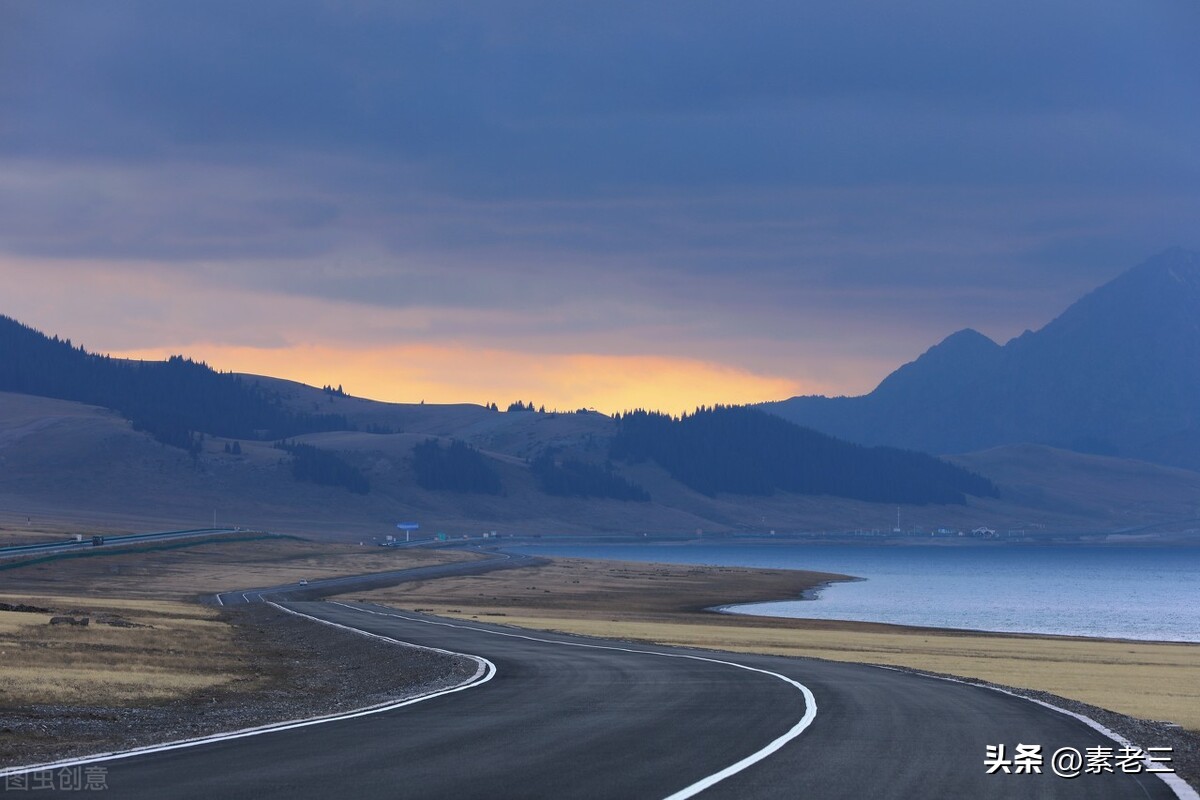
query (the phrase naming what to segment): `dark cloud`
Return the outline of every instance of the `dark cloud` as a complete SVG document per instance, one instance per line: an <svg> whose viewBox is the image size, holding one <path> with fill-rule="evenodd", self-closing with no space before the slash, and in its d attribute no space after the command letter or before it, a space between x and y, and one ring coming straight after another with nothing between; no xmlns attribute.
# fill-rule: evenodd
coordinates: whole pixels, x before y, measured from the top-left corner
<svg viewBox="0 0 1200 800"><path fill-rule="evenodd" d="M566 317L554 309L634 302L661 307L682 338L817 336L793 317L797 308L864 316L879 326L929 328L975 322L1001 338L1041 319L1077 293L1169 244L1200 247L1194 221L1200 214L1200 7L1186 0L970 3L918 0L910 3L858 2L643 3L121 2L6 3L0 10L0 252L24 256L122 260L254 290L398 308L426 305L521 311L524 329L599 337L622 322L612 313Z"/></svg>
<svg viewBox="0 0 1200 800"><path fill-rule="evenodd" d="M1200 88L1195 49L1200 13L1184 2L1108 3L1081 13L1073 3L1017 2L984 5L930 0L900 5L891 3L609 4L593 7L555 3L346 4L342 3L62 3L12 11L13 49L5 60L3 91L11 123L2 140L9 151L98 154L139 158L174 153L225 158L290 148L351 152L428 166L434 183L456 178L466 187L504 181L491 189L510 195L520 175L534 188L574 192L620 183L758 181L823 173L815 162L831 162L844 171L866 155L871 174L886 156L919 144L939 152L963 150L965 163L1002 146L1003 139L1062 133L1107 114L1118 124L1133 113L1147 124L1196 122L1187 100ZM929 163L898 161L895 170L925 176ZM953 139L990 130L994 137L954 143Z"/></svg>

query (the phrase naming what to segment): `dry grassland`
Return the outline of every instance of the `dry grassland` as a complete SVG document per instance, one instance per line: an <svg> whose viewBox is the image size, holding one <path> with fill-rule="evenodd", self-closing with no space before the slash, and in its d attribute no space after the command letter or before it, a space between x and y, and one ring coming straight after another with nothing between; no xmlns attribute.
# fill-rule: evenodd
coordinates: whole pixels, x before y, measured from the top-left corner
<svg viewBox="0 0 1200 800"><path fill-rule="evenodd" d="M700 610L715 605L795 597L827 577L821 574L556 559L552 565L405 585L349 596L452 616L483 619L534 628L676 645L900 666L1045 691L1140 718L1173 721L1200 732L1200 645L964 632L872 624L722 615Z"/></svg>
<svg viewBox="0 0 1200 800"><path fill-rule="evenodd" d="M604 616L609 609L626 614L654 614L698 611L723 603L772 599L793 596L845 576L819 572L680 565L664 565L557 558L543 566L498 571L475 576L454 577L404 584L372 592L369 596L407 603L444 605L448 603L466 603L486 608L487 612L552 609L590 616Z"/></svg>
<svg viewBox="0 0 1200 800"><path fill-rule="evenodd" d="M78 534L89 538L95 534L109 535L138 532L123 526L109 524L91 519L73 518L65 514L58 513L48 516L30 513L17 512L4 508L0 508L0 547L63 541L72 538Z"/></svg>
<svg viewBox="0 0 1200 800"><path fill-rule="evenodd" d="M0 547L4 547L28 544L39 544L51 542L63 541L69 537L60 533L23 529L8 529L0 528Z"/></svg>
<svg viewBox="0 0 1200 800"><path fill-rule="evenodd" d="M271 538L251 541L211 540L163 550L150 545L119 554L100 550L88 557L59 559L0 571L0 602L48 608L52 613L0 612L0 709L36 705L138 705L180 698L236 683L239 691L254 691L256 679L247 665L252 656L243 637L212 608L188 601L220 591L290 583L298 580L385 571L475 557L461 551L386 548ZM48 625L50 615L88 616L89 626Z"/></svg>
<svg viewBox="0 0 1200 800"><path fill-rule="evenodd" d="M284 538L272 538L252 541L210 540L170 549L156 549L157 544L122 553L98 551L95 556L61 559L0 571L0 585L4 590L37 593L133 598L188 599L221 591L283 584L301 580L393 570L476 557L457 550L404 549L317 542Z"/></svg>
<svg viewBox="0 0 1200 800"><path fill-rule="evenodd" d="M169 699L243 680L240 648L235 644L230 626L219 620L216 610L194 604L162 601L129 601L88 598L2 594L0 602L48 608L52 613L0 612L0 707L53 704L66 705L125 705ZM53 613L89 618L89 626L48 625Z"/></svg>

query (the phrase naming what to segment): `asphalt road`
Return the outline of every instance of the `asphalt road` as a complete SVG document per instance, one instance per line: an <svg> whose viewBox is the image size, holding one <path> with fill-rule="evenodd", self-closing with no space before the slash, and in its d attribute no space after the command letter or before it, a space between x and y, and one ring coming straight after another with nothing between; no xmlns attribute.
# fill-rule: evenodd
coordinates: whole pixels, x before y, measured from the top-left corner
<svg viewBox="0 0 1200 800"><path fill-rule="evenodd" d="M0 559L24 557L90 549L94 547L102 548L172 539L187 538L237 532L235 528L205 528L184 530L118 535L105 535L101 545L93 545L90 535L80 541L74 539L40 543L0 547Z"/></svg>
<svg viewBox="0 0 1200 800"><path fill-rule="evenodd" d="M553 798L669 798L797 733L768 756L698 793L703 798L1166 798L1176 795L1156 775L1088 774L1070 781L1050 774L984 774L986 745L1040 744L1047 755L1060 747L1115 746L1113 742L1076 720L1024 700L981 688L872 667L787 658L681 650L451 621L383 608L319 602L285 602L285 608L364 631L482 658L475 686L379 714L95 764L106 768L110 796L125 798ZM789 678L812 691L814 706Z"/></svg>
<svg viewBox="0 0 1200 800"><path fill-rule="evenodd" d="M212 596L218 605L227 606L280 599L307 600L358 590L365 591L412 581L418 581L451 576L472 575L503 569L532 566L543 563L545 559L517 553L495 552L488 558L469 561L460 561L391 571L314 580L304 584L297 583L225 592Z"/></svg>

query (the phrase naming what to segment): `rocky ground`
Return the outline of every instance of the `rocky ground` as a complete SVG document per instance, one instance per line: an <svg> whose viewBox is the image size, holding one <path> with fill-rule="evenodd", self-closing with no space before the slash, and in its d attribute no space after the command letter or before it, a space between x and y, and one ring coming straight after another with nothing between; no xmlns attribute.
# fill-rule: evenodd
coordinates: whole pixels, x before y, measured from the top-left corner
<svg viewBox="0 0 1200 800"><path fill-rule="evenodd" d="M64 758L189 738L276 722L322 715L382 703L456 684L474 674L476 663L423 649L394 645L300 618L261 604L227 609L223 612L235 628L247 660L246 677L227 686L166 703L138 707L66 706L0 707L0 767L42 763Z"/></svg>

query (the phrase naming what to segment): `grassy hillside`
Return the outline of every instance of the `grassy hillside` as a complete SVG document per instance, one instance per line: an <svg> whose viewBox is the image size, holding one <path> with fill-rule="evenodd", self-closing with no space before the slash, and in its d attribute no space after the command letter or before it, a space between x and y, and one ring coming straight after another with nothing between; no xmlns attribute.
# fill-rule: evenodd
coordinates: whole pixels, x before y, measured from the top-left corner
<svg viewBox="0 0 1200 800"><path fill-rule="evenodd" d="M245 381L262 387L281 400L285 407L296 412L338 415L359 431L378 431L464 439L480 449L521 458L536 456L545 447L578 447L599 446L599 440L613 436L616 425L611 418L594 412L586 413L539 414L535 412L513 413L492 411L481 405L469 404L436 405L389 403L333 393L295 382L255 375L242 375Z"/></svg>
<svg viewBox="0 0 1200 800"><path fill-rule="evenodd" d="M490 412L442 415L446 409L376 406L377 413L407 414L418 421L477 446L503 481L504 495L468 494L422 490L412 472L412 446L429 438L429 433L323 432L295 438L335 452L364 471L372 483L369 496L293 480L287 457L268 442L241 441L242 455L224 453L225 438L208 437L195 461L183 450L162 445L111 411L88 405L0 392L0 528L84 532L96 529L141 529L211 522L214 509L221 523L336 535L351 541L392 532L398 520L419 520L426 531L529 533L613 532L685 533L721 531L891 529L895 519L895 505L778 492L772 496L703 495L682 484L656 463L615 464L618 473L648 491L652 501L639 502L547 495L520 452L542 447L544 442L580 441L611 423L607 418L543 419ZM963 506L901 506L905 526L1016 529L1118 530L1154 524L1184 530L1200 495L1200 474L1123 460L1017 447L958 457L959 463L997 482L1001 498L969 498ZM586 444L569 451L588 457Z"/></svg>
<svg viewBox="0 0 1200 800"><path fill-rule="evenodd" d="M340 386L317 389L270 378L223 373L179 355L163 361L128 361L97 354L0 315L0 390L89 404L114 411L157 442L187 453L196 476L237 473L242 466L271 458L252 444L270 441L295 480L365 496L372 492L371 470L381 470L384 500L408 489L509 498L508 482L490 464L488 452L510 457L509 467L531 466L541 492L556 497L649 503L650 493L610 462L615 457L633 463L649 460L664 467L675 480L711 499L723 494L769 496L779 492L815 496L828 495L875 502L962 503L967 495L984 496L996 494L988 480L930 456L882 448L861 448L746 408L707 409L674 421L666 415L639 412L614 420L586 410L559 413L523 403L472 405L433 406L377 403L348 396ZM322 432L359 432L374 437L425 435L405 453L373 459L373 445L354 462L299 436ZM409 467L416 470L416 487L398 483L388 472ZM117 436L108 446L138 446L137 440ZM518 505L504 511L526 516L530 510ZM215 444L226 458L207 458Z"/></svg>
<svg viewBox="0 0 1200 800"><path fill-rule="evenodd" d="M1200 528L1200 473L1129 459L1085 454L1038 445L1023 444L1000 447L948 459L990 477L1003 486L1006 499L1031 511L1109 519L1113 529L1135 528L1158 524L1156 520L1171 521L1164 527L1179 529Z"/></svg>
<svg viewBox="0 0 1200 800"><path fill-rule="evenodd" d="M253 439L269 439L316 431L347 428L346 420L335 415L289 408L265 387L176 355L164 361L130 361L88 352L66 340L53 338L5 316L0 316L0 390L93 404L118 411L138 429L150 433L156 440L185 450L197 450L201 436L207 434Z"/></svg>

